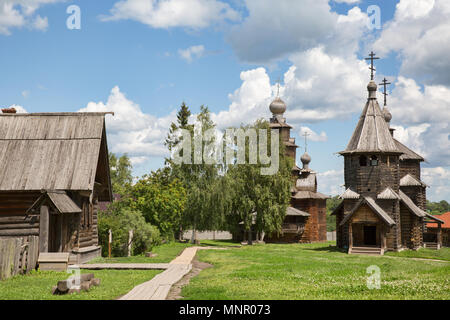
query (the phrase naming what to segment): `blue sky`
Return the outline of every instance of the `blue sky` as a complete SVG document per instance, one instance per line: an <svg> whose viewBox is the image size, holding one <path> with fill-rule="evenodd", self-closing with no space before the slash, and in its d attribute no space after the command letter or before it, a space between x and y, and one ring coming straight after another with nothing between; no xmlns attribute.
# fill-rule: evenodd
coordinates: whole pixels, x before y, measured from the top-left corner
<svg viewBox="0 0 450 320"><path fill-rule="evenodd" d="M5 0L0 2L0 106L21 106L26 112L46 112L110 110L116 112L116 117L108 120L110 150L120 154L127 152L135 163L135 175L142 175L163 165L163 140L168 126L181 102L185 101L196 114L201 104L207 105L214 114L219 126L251 122L257 118L269 116L268 105L275 95L277 79L281 79L281 96L288 104L287 121L294 126L293 134L300 146L305 145L299 136L300 130L311 130L312 135L308 150L313 159L311 166L321 174L321 190L332 195L342 191L343 177L343 159L333 154L344 149L352 133L365 102L369 72L363 59L372 48L384 58L377 61L377 83L385 76L391 80L389 107L393 115L392 125L397 128L398 139L414 148L426 156L424 180L433 187L428 192L432 200L450 199L450 152L449 133L450 63L445 38L450 37L449 18L450 10L445 0L400 1L310 0L285 1L253 0L165 0L165 4L158 0L105 0L101 1L27 0ZM67 7L74 4L81 9L81 30L70 30L66 27ZM376 4L381 10L381 28L373 31L367 28L367 8ZM432 35L439 35L441 45L437 44ZM181 15L177 13L188 1L188 5Z"/></svg>

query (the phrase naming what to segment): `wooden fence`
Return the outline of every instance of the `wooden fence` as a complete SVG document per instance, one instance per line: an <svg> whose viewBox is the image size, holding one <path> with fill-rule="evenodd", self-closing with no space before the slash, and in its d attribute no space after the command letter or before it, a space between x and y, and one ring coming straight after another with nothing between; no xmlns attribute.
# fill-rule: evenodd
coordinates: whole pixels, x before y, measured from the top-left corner
<svg viewBox="0 0 450 320"><path fill-rule="evenodd" d="M4 280L19 274L25 274L36 268L38 258L39 244L39 237L35 236L27 236L29 237L15 238L0 238L0 280Z"/></svg>

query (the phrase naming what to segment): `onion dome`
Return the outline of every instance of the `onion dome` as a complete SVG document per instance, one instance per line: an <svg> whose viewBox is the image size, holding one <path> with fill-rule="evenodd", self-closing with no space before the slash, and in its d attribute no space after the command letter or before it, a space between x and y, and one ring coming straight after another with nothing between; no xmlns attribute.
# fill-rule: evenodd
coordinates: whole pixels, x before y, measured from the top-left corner
<svg viewBox="0 0 450 320"><path fill-rule="evenodd" d="M275 115L281 115L286 111L286 107L287 108L285 103L281 98L277 97L270 105L270 111Z"/></svg>
<svg viewBox="0 0 450 320"><path fill-rule="evenodd" d="M372 80L373 81L370 81L367 87L367 88L369 92L369 99L376 99L376 95L377 89L378 87L376 83Z"/></svg>
<svg viewBox="0 0 450 320"><path fill-rule="evenodd" d="M303 170L309 170L309 165L311 161L311 157L306 151L301 157L301 159L300 159L303 165Z"/></svg>
<svg viewBox="0 0 450 320"><path fill-rule="evenodd" d="M391 123L390 122L392 119L392 115L386 107L384 107L383 110L383 114L385 119L387 123Z"/></svg>

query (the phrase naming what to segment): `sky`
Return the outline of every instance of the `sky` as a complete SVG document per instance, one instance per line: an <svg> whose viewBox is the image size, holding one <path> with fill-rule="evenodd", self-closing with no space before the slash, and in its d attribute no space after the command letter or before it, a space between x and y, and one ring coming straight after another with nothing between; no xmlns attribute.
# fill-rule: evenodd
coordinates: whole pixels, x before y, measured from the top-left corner
<svg viewBox="0 0 450 320"><path fill-rule="evenodd" d="M388 103L396 138L425 157L427 161L423 164L422 179L431 187L426 191L431 201L450 200L450 44L450 0L276 0L77 0L0 0L0 107L14 106L22 112L114 111L116 116L107 115L108 149L117 154L128 154L133 163L135 177L162 167L167 153L163 141L181 103L186 102L193 114L198 113L202 104L208 106L219 129L270 117L269 104L275 98L279 81L281 98L287 103L286 121L293 126L292 134L299 146L298 159L304 151L303 133L309 132L308 152L312 158L311 167L319 173L320 192L335 195L343 192L343 158L335 154L345 149L367 98L367 84L370 79L369 65L365 58L372 49L381 59L376 61L375 82L380 83L384 76L390 81ZM383 96L379 92L378 97L381 105Z"/></svg>

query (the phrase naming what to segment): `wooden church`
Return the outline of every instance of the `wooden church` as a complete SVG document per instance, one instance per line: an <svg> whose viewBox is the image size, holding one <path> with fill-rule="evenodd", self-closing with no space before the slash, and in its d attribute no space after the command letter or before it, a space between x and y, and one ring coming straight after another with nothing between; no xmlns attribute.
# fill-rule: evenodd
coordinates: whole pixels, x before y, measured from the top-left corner
<svg viewBox="0 0 450 320"><path fill-rule="evenodd" d="M377 100L377 85L374 81L374 73L373 60L378 59L372 52L370 56L372 76L368 86L368 98L357 125L345 151L338 152L344 157L345 186L346 190L340 197L342 201L332 214L336 215L337 247L348 249L348 253L362 253L383 254L386 250L397 251L404 249L417 249L424 246L423 235L425 222L430 219L440 223L442 222L426 212L426 184L421 181L421 163L425 159L394 138L394 129L390 129L391 114L388 110L386 100L386 86L388 82L384 79L385 104L382 111Z"/></svg>
<svg viewBox="0 0 450 320"><path fill-rule="evenodd" d="M317 179L317 173L309 168L311 157L306 151L306 140L305 143L305 152L301 158L303 166L301 169L295 165L296 151L298 147L295 143L295 138L291 138L290 131L293 127L288 124L283 116L287 108L281 98L277 97L269 106L273 116L270 120L270 128L279 130L281 139L286 149L286 155L292 158L294 165L292 170L293 184L291 191L291 205L287 210L286 216L282 227L282 231L280 235L267 238L267 242L300 242L305 243L327 241L326 220L326 202L329 197L323 194L318 192Z"/></svg>
<svg viewBox="0 0 450 320"><path fill-rule="evenodd" d="M112 197L105 123L105 113L61 113L17 114L11 109L5 109L0 115L0 238L17 238L38 237L38 246L39 254L48 253L66 253L72 263L80 263L100 255L101 249L98 245L98 236L97 219L98 201L111 201Z"/></svg>

